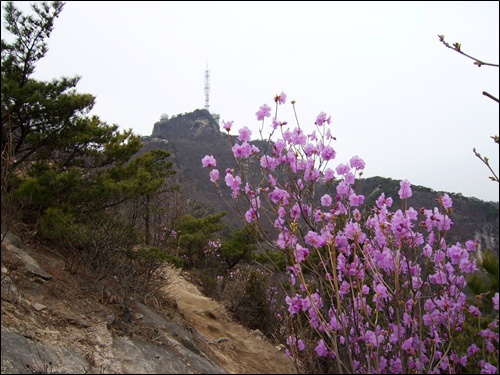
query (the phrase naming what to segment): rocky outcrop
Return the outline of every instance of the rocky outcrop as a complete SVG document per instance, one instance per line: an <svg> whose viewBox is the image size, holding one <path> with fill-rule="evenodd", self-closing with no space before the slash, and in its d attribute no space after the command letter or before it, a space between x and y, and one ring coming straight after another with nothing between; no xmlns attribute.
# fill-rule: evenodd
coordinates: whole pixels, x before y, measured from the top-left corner
<svg viewBox="0 0 500 375"><path fill-rule="evenodd" d="M198 109L190 113L181 114L168 119L162 119L158 122L154 124L152 135L152 137L165 139L176 138L187 138L191 139L200 137L219 138L221 137L218 123L206 109Z"/></svg>
<svg viewBox="0 0 500 375"><path fill-rule="evenodd" d="M99 303L90 295L81 295L77 285L67 281L62 276L67 271L62 271L64 264L35 251L22 243L20 239L11 233L7 233L2 240L2 270L1 373L163 373L182 374L199 373L216 374L228 372L213 360L210 346L199 334L178 320L168 319L144 304L133 301L128 316L118 313L116 306Z"/></svg>

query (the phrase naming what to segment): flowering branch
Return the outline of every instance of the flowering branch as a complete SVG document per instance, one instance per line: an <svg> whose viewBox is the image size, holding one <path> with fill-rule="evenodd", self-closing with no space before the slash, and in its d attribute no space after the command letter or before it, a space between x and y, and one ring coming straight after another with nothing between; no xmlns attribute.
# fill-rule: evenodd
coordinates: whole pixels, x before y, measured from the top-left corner
<svg viewBox="0 0 500 375"><path fill-rule="evenodd" d="M356 194L356 185L366 164L358 155L332 169L327 165L335 159L336 153L332 146L331 117L322 111L316 118L314 131L306 135L297 122L295 128L288 128L286 121L278 121L278 106L286 103L286 95L282 93L274 98L277 105L270 132L280 131L282 138L270 143L270 135L263 152L250 143L251 131L246 127L241 128L236 142L229 142L239 170L226 169L225 182L243 221L260 227L262 219L267 219L274 229L269 231L260 230L263 240L285 256L287 279L284 302L288 305L287 352L299 369L307 373L456 373L463 370L490 373L498 373L498 293L492 298L496 313L487 329L480 330L471 340L481 337L482 348L464 341L462 332L468 325L467 316L481 317L479 309L467 302L465 276L477 270L474 242L448 244L445 238L453 223L448 215L452 212L452 201L448 194L439 197L440 208L416 210L407 204L412 195L411 182L402 180L398 193L403 208L391 211L393 199L382 193L372 208L365 207L365 196ZM202 166L210 170L210 179L219 190L217 162L211 154L202 158ZM255 113L262 126L266 117L271 117L271 107L265 104ZM223 122L224 129L229 133L233 122ZM249 165L260 166L259 172L253 172ZM487 165L489 160L477 154Z"/></svg>

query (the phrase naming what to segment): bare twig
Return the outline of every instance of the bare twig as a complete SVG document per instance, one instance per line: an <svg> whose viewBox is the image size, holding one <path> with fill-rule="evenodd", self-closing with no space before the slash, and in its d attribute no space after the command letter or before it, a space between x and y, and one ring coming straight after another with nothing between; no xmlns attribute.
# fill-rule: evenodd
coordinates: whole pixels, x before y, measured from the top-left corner
<svg viewBox="0 0 500 375"><path fill-rule="evenodd" d="M477 157L486 165L493 175L493 177L489 177L490 180L495 181L498 183L500 183L498 176L496 174L491 167L489 163L489 159L486 157L482 157L480 153L477 152L475 148L474 147L473 151L476 157Z"/></svg>
<svg viewBox="0 0 500 375"><path fill-rule="evenodd" d="M444 35L438 35L440 41L447 47L454 50L459 53L473 60L474 60L474 65L476 65L479 67L484 66L482 65L488 66L499 67L499 64L487 63L469 55L465 53L461 50L461 44L459 43L455 43L451 45L447 42L444 39Z"/></svg>
<svg viewBox="0 0 500 375"><path fill-rule="evenodd" d="M493 96L487 92L483 91L483 95L484 95L497 102L498 104L499 100L499 99Z"/></svg>
<svg viewBox="0 0 500 375"><path fill-rule="evenodd" d="M444 35L438 35L439 40L447 47L475 61L473 63L479 67L483 65L497 67L499 67L499 64L486 63L480 60L465 53L461 49L461 43L455 43L451 45L444 40ZM490 176L489 179L493 181L500 182L498 176L493 170L489 163L489 158L481 156L481 154L477 152L474 147L473 151L476 157L478 157L489 169L493 176ZM498 103L499 99L485 91L484 90L482 94L495 101ZM498 144L499 139L497 135L490 137Z"/></svg>

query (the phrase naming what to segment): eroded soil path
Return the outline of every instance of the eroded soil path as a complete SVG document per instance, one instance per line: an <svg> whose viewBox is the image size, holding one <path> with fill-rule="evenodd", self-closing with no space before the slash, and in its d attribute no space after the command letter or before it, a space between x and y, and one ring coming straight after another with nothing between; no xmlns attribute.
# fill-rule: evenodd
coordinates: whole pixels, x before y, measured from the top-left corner
<svg viewBox="0 0 500 375"><path fill-rule="evenodd" d="M292 363L286 356L283 347L276 346L269 342L260 332L250 330L230 318L224 306L210 298L203 295L196 286L185 279L179 270L168 270L169 285L163 290L176 301L179 309L186 321L204 337L211 346L221 366L231 373L240 374L272 374L297 373Z"/></svg>

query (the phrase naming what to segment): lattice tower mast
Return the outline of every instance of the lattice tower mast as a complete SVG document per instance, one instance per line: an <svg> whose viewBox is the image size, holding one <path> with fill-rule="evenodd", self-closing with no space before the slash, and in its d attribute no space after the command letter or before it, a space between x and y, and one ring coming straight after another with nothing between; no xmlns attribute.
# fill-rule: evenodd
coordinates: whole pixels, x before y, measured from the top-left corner
<svg viewBox="0 0 500 375"><path fill-rule="evenodd" d="M208 64L207 67L205 71L205 90L204 88L205 94L205 108L208 112L209 108L209 95L210 87L209 76L210 74L208 68Z"/></svg>

